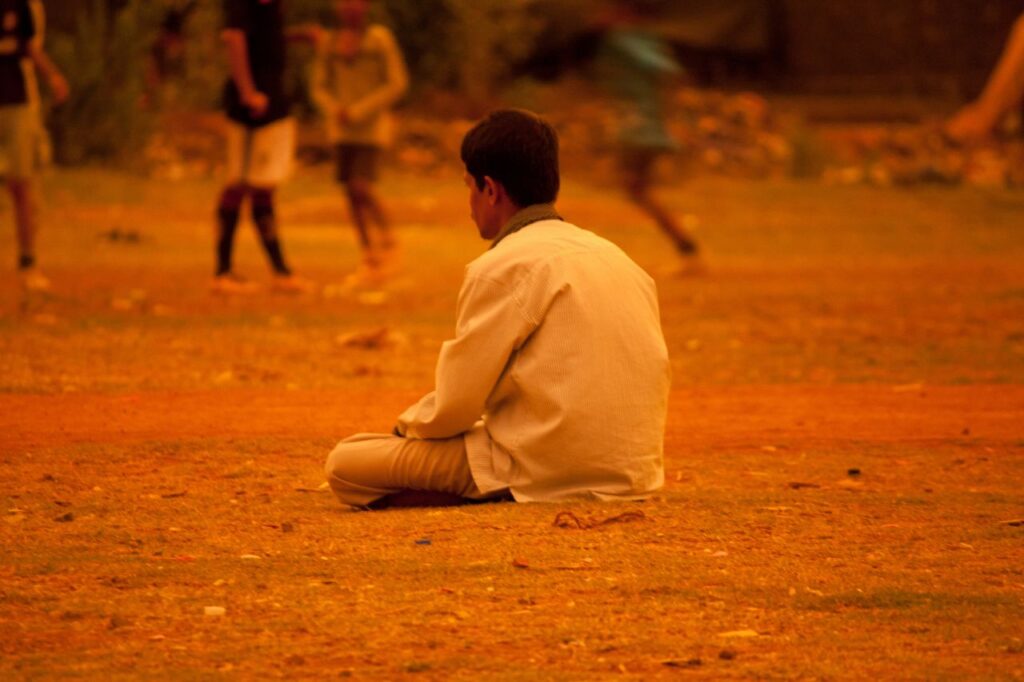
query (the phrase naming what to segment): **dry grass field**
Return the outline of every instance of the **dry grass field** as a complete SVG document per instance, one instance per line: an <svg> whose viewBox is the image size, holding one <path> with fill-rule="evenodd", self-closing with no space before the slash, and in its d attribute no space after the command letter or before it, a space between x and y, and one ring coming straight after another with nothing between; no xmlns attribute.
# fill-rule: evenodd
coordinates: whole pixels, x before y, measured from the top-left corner
<svg viewBox="0 0 1024 682"><path fill-rule="evenodd" d="M402 241L404 267L381 289L347 292L336 286L357 260L339 196L322 168L303 171L281 194L285 248L298 271L323 285L316 295L211 296L213 181L165 183L97 170L61 171L48 177L41 258L55 291L24 297L9 266L0 281L0 679L294 678L531 680L712 678L1023 679L1024 664L1024 194L974 189L893 189L699 179L663 191L674 209L697 216L709 266L705 276L677 277L672 253L660 236L610 188L569 182L559 203L566 218L615 240L658 280L675 381L666 440L666 488L646 504L486 505L465 508L352 513L322 488L322 461L336 440L358 430L389 430L398 411L431 388L434 357L450 333L461 267L484 248L473 233L459 176L388 175L383 183ZM262 282L268 273L250 229L240 232L239 271ZM4 204L0 264L15 261L9 206Z"/></svg>

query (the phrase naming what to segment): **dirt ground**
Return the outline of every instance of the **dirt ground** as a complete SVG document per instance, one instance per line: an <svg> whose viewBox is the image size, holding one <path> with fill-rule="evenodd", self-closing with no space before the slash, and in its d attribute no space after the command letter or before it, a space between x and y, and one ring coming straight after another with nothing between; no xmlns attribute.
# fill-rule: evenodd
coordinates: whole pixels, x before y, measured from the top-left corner
<svg viewBox="0 0 1024 682"><path fill-rule="evenodd" d="M452 509L349 512L322 488L322 462L335 440L358 430L389 430L397 413L431 387L435 354L452 329L454 300L464 264L483 249L469 223L459 176L442 173L427 179L392 173L383 182L403 244L404 268L382 289L348 292L336 286L357 260L337 191L321 168L304 171L281 192L285 247L296 268L324 287L317 295L220 298L210 295L213 181L156 182L97 170L62 171L47 178L42 261L55 286L53 294L22 296L12 271L0 276L0 673L2 679L247 678L464 679L739 678L1023 679L1024 671L1024 258L1024 194L1004 190L844 187L782 181L744 182L696 178L663 191L673 209L691 215L707 253L708 274L681 278L665 241L609 187L568 182L559 205L567 218L614 239L657 278L674 375L663 493L645 504L489 505ZM239 238L239 270L262 282L267 271L250 230ZM0 242L0 263L15 262L10 228ZM366 332L381 342L352 346L352 335Z"/></svg>

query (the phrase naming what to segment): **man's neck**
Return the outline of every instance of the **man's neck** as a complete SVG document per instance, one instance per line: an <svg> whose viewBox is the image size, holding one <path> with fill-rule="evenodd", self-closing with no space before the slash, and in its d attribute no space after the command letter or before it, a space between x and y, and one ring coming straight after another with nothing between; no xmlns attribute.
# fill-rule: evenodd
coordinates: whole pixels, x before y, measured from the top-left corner
<svg viewBox="0 0 1024 682"><path fill-rule="evenodd" d="M562 220L553 203L534 204L521 208L517 206L507 217L503 226L493 240L490 248L494 248L500 242L508 236L534 223L545 220Z"/></svg>

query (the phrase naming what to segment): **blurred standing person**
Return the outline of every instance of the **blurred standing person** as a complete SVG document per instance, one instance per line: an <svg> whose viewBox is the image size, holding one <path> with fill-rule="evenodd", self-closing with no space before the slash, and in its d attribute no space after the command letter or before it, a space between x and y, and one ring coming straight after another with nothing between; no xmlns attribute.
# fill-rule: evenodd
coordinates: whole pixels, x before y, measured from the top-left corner
<svg viewBox="0 0 1024 682"><path fill-rule="evenodd" d="M232 273L232 258L235 234L244 200L250 198L252 218L273 271L273 289L284 293L299 293L311 289L311 283L294 275L285 260L278 232L274 195L276 187L290 175L295 142L295 123L290 114L290 104L285 85L286 53L283 0L224 0L225 23L222 33L230 74L224 93L224 104L229 123L227 139L228 153L228 181L220 196L217 208L218 234L216 247L217 265L212 290L218 293L252 293L256 286Z"/></svg>
<svg viewBox="0 0 1024 682"><path fill-rule="evenodd" d="M957 112L946 124L945 132L955 142L968 143L981 141L989 137L1006 114L1014 107L1019 107L1024 97L1024 13L1016 20L1002 53L980 96Z"/></svg>
<svg viewBox="0 0 1024 682"><path fill-rule="evenodd" d="M36 39L38 31L30 0L0 0L0 174L5 178L14 209L19 255L18 265L24 287L30 290L47 290L51 284L36 268L35 240L37 229L37 210L34 199L34 185L39 163L39 142L38 128L41 124L37 96L33 94L35 70L46 80L57 104L63 103L69 93L67 82ZM27 58L34 68L30 77L22 61Z"/></svg>
<svg viewBox="0 0 1024 682"><path fill-rule="evenodd" d="M190 0L182 4L177 4L165 10L161 19L157 35L150 49L145 81L146 87L145 100L147 104L157 109L164 99L173 101L176 94L173 89L169 92L163 92L184 76L187 56L187 26L191 16L199 7L199 0Z"/></svg>
<svg viewBox="0 0 1024 682"><path fill-rule="evenodd" d="M34 64L31 59L26 56L22 58L22 64L25 75L29 107L34 111L36 125L34 130L37 158L38 162L42 165L47 165L51 160L52 156L50 139L45 127L42 106L42 102L38 79ZM33 41L41 50L45 43L46 15L42 0L28 0L35 24L36 32Z"/></svg>
<svg viewBox="0 0 1024 682"><path fill-rule="evenodd" d="M356 279L376 276L387 258L394 255L396 243L389 221L375 189L381 153L392 144L394 123L391 109L407 90L408 76L402 53L392 32L386 26L368 21L371 0L335 0L334 5L340 28L321 37L312 79L313 99L325 117L328 137L336 151L336 179L345 187L352 219L362 251L362 265L356 274Z"/></svg>
<svg viewBox="0 0 1024 682"><path fill-rule="evenodd" d="M631 1L613 0L601 22L604 36L596 56L596 65L602 83L615 102L618 121L619 171L629 199L655 221L658 226L672 241L679 254L692 266L697 263L698 245L665 206L652 195L654 164L660 155L677 151L679 146L667 130L662 100L665 82L681 76L682 71L664 41L643 26L643 12Z"/></svg>

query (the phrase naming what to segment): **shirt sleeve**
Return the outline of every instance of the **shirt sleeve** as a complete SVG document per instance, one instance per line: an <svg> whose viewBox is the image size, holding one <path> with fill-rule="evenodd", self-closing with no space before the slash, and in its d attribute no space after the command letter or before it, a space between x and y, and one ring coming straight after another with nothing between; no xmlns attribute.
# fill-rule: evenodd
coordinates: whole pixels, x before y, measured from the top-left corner
<svg viewBox="0 0 1024 682"><path fill-rule="evenodd" d="M536 327L529 316L525 315L513 293L501 283L480 277L469 277L465 282L459 297L455 338L444 343L437 362L435 390L410 407L399 417L397 430L407 437L425 439L441 439L454 437L469 430L483 415L487 400L512 358Z"/></svg>
<svg viewBox="0 0 1024 682"><path fill-rule="evenodd" d="M247 0L224 0L224 29L247 30L249 23L249 16Z"/></svg>
<svg viewBox="0 0 1024 682"><path fill-rule="evenodd" d="M385 80L379 87L348 107L348 115L354 123L362 123L377 113L394 105L404 94L408 87L408 74L402 53L392 32L384 26L376 26L375 30L383 54L385 69Z"/></svg>

